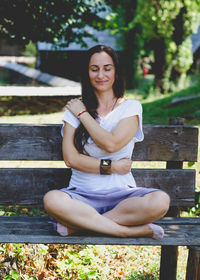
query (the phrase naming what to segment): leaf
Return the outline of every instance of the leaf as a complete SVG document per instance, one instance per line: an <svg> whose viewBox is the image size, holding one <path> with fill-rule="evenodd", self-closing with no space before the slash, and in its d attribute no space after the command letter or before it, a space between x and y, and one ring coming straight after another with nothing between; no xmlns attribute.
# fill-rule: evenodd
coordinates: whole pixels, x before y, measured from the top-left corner
<svg viewBox="0 0 200 280"><path fill-rule="evenodd" d="M5 213L5 211L1 210L0 211L0 216L3 216Z"/></svg>
<svg viewBox="0 0 200 280"><path fill-rule="evenodd" d="M11 269L10 274L12 278L10 279L19 280L20 274L16 271L12 270Z"/></svg>
<svg viewBox="0 0 200 280"><path fill-rule="evenodd" d="M188 167L190 167L194 165L196 163L194 162L188 162Z"/></svg>

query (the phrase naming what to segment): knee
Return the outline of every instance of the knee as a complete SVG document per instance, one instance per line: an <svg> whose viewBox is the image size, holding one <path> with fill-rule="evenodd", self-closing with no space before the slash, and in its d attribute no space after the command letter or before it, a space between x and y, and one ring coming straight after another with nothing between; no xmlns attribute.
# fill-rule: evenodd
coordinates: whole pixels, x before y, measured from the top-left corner
<svg viewBox="0 0 200 280"><path fill-rule="evenodd" d="M162 218L167 212L169 208L170 204L170 198L168 194L164 192L160 191L153 193L153 195L155 197L152 198L148 208L151 208L149 209L148 209L152 216L152 220L156 220Z"/></svg>
<svg viewBox="0 0 200 280"><path fill-rule="evenodd" d="M160 207L163 213L162 217L163 216L167 213L167 212L169 208L170 204L170 198L168 194L164 192L160 192Z"/></svg>
<svg viewBox="0 0 200 280"><path fill-rule="evenodd" d="M44 195L43 200L44 207L47 212L51 212L55 208L58 203L59 205L59 191L55 190L53 190L48 192Z"/></svg>

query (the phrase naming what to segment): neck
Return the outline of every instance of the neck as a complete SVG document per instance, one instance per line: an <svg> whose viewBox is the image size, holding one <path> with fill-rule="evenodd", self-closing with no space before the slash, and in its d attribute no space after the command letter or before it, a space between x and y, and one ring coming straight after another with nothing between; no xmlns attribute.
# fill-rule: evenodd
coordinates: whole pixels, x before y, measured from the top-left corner
<svg viewBox="0 0 200 280"><path fill-rule="evenodd" d="M104 94L98 94L96 95L98 100L99 106L98 104L97 113L103 117L104 117L109 113L116 107L118 102L118 98L115 97L113 92L108 93L108 92Z"/></svg>
<svg viewBox="0 0 200 280"><path fill-rule="evenodd" d="M115 95L114 95L113 91L108 91L110 92L95 92L96 95L99 103L99 107L103 106L104 107L109 107L116 99Z"/></svg>

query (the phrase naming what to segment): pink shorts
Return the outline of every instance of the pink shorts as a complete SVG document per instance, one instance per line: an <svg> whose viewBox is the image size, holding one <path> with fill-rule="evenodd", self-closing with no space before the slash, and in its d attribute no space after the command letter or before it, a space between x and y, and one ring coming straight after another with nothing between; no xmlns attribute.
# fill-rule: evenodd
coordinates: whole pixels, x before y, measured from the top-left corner
<svg viewBox="0 0 200 280"><path fill-rule="evenodd" d="M63 188L59 190L62 191L67 194L71 196L72 200L73 199L79 200L88 204L94 208L101 214L105 213L113 208L122 201L128 198L133 197L142 197L147 194L157 191L160 189L148 188L134 187L130 187L126 189L116 189L116 191L109 193L105 194L97 193L87 193L79 190L75 188Z"/></svg>

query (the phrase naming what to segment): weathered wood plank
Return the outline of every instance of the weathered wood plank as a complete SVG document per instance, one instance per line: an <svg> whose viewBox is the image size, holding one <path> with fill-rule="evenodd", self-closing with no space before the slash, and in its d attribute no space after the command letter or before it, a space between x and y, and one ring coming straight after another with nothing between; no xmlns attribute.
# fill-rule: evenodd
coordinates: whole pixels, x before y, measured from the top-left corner
<svg viewBox="0 0 200 280"><path fill-rule="evenodd" d="M61 125L33 125L7 124L0 124L0 160L63 160L62 156L61 143L61 135L60 131L61 129Z"/></svg>
<svg viewBox="0 0 200 280"><path fill-rule="evenodd" d="M52 243L57 244L88 244L111 245L179 245L183 246L192 245L200 246L200 227L197 227L196 218L186 218L186 223L184 218L178 218L176 223L176 218L172 219L174 224L169 223L164 218L157 222L158 224L162 225L165 231L165 237L161 240L154 240L150 238L120 238L97 234L89 232L78 235L73 235L65 237L61 237L53 230L52 225L48 223L48 217L20 217L14 216L12 217L0 217L0 243L5 243L9 242L14 243L43 243L48 244ZM31 225L35 225L34 227Z"/></svg>
<svg viewBox="0 0 200 280"><path fill-rule="evenodd" d="M50 190L55 189L59 189L68 186L69 181L71 174L71 170L67 168L4 168L0 170L0 176L1 180L0 189L1 193L0 200L0 204L7 204L14 205L12 204L21 205L41 205L44 194Z"/></svg>
<svg viewBox="0 0 200 280"><path fill-rule="evenodd" d="M159 280L176 280L177 270L177 266L178 250L178 246L162 246L161 256L160 265L160 276Z"/></svg>
<svg viewBox="0 0 200 280"><path fill-rule="evenodd" d="M159 280L166 280L170 279L172 280L176 280L177 272L178 249L178 246L162 246L161 249L160 269L160 276ZM182 169L183 167L183 162L177 161L167 161L166 168L169 169ZM179 207L171 207L167 214L166 213L167 216L178 217L180 216L180 211ZM174 121L180 121L176 119L171 119L170 124L175 124Z"/></svg>
<svg viewBox="0 0 200 280"><path fill-rule="evenodd" d="M3 224L10 224L12 223L16 225L16 226L24 224L24 227L27 223L30 225L34 224L39 225L41 228L47 225L45 224L50 220L48 216L18 216L12 215L14 216L0 216L0 220L2 223L0 221L0 226ZM200 225L200 219L197 217L165 217L163 218L162 218L155 223L157 223L162 226L163 225L192 225L196 226Z"/></svg>
<svg viewBox="0 0 200 280"><path fill-rule="evenodd" d="M194 246L189 246L189 252L187 266L186 276L186 280L199 280L200 276L200 247Z"/></svg>
<svg viewBox="0 0 200 280"><path fill-rule="evenodd" d="M0 170L0 176L1 180L0 189L1 194L0 199L0 205L8 204L9 205L15 204L24 205L31 205L42 204L42 199L45 193L52 189L59 189L68 185L71 173L70 169L64 168L4 168ZM194 206L195 170L185 170L149 169L134 169L132 172L135 178L138 187L145 187L150 188L152 187L164 190L171 196L171 206Z"/></svg>
<svg viewBox="0 0 200 280"><path fill-rule="evenodd" d="M7 124L0 124L0 160L62 160L61 143L62 140L60 135L61 125L41 125ZM197 161L198 139L198 127L186 126L161 125L159 126L144 126L145 141L137 143L134 150L133 160L138 161Z"/></svg>
<svg viewBox="0 0 200 280"><path fill-rule="evenodd" d="M138 143L137 144L133 154L133 160L149 161L197 161L198 141L198 128L190 126L181 126L167 125L165 126L144 126L144 132L145 138L144 142Z"/></svg>
<svg viewBox="0 0 200 280"><path fill-rule="evenodd" d="M136 181L137 186L140 187L155 188L160 189L166 192L170 195L171 201L171 206L190 206L194 205L195 181L195 170L190 170L160 169L155 170L151 169L133 169L132 172L134 177Z"/></svg>

